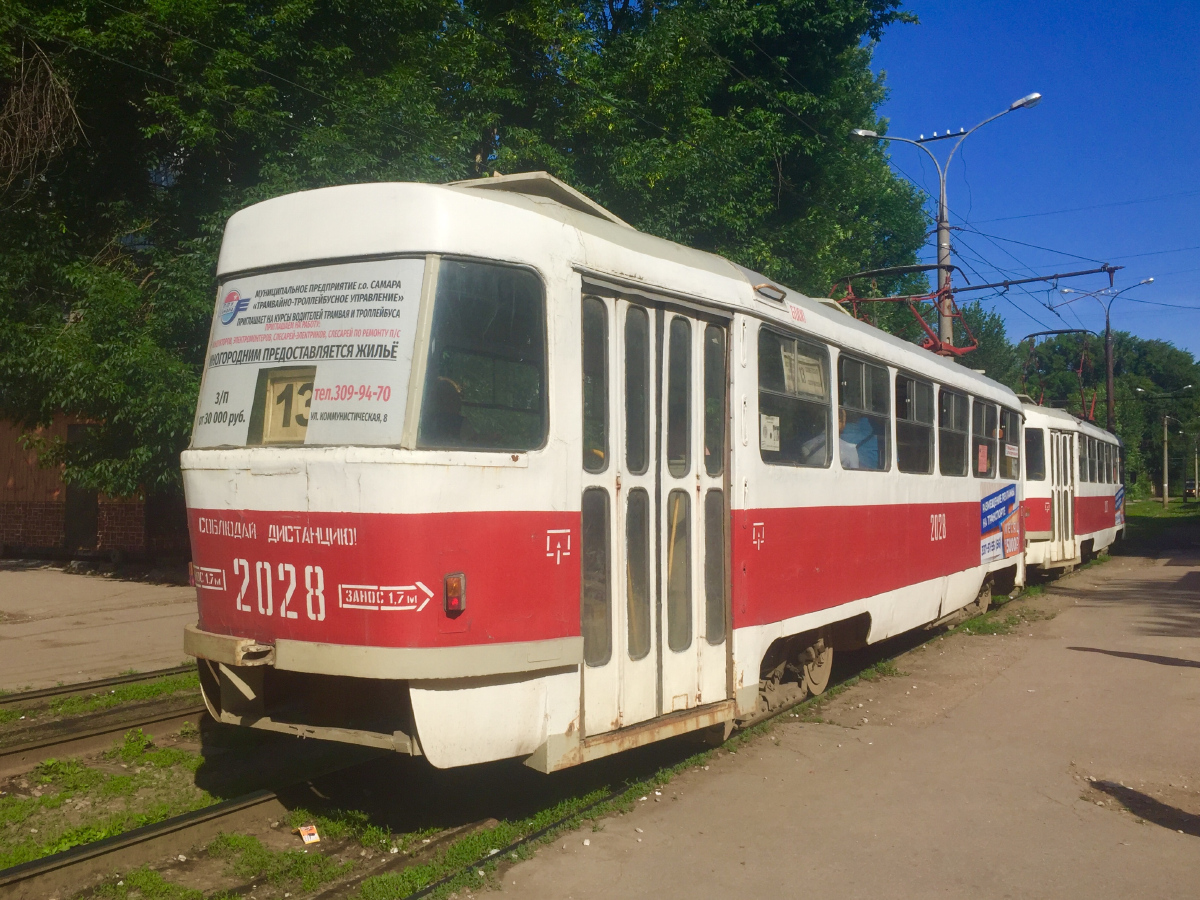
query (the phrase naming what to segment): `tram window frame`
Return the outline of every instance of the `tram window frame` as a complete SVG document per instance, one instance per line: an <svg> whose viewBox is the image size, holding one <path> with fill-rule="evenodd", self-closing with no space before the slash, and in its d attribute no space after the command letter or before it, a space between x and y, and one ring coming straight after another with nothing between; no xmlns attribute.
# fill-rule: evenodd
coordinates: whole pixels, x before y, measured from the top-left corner
<svg viewBox="0 0 1200 900"><path fill-rule="evenodd" d="M855 355L839 353L837 364L839 396L838 421L839 464L843 470L888 472L891 467L891 381L888 366L870 362ZM864 446L871 438L876 441L876 466L864 465ZM864 423L870 431L857 440L848 440L843 436L848 433L857 438Z"/></svg>
<svg viewBox="0 0 1200 900"><path fill-rule="evenodd" d="M832 463L830 434L832 430L832 392L830 386L830 355L828 345L762 325L758 335L758 413L760 458L765 464L812 468L829 468ZM817 363L820 380L819 390L801 390L817 372L801 363ZM785 361L790 367L790 374L785 372Z"/></svg>
<svg viewBox="0 0 1200 900"><path fill-rule="evenodd" d="M726 399L728 378L726 328L707 323L702 333L703 349L703 459L705 473L712 478L723 474L725 453L725 434L727 414Z"/></svg>
<svg viewBox="0 0 1200 900"><path fill-rule="evenodd" d="M665 398L666 416L665 431L666 441L665 452L668 472L672 478L681 478L690 474L692 467L693 336L691 319L675 314L667 324L665 377L667 384Z"/></svg>
<svg viewBox="0 0 1200 900"><path fill-rule="evenodd" d="M651 454L651 392L653 381L651 370L651 323L647 308L631 304L626 311L623 333L624 339L624 372L625 458L627 470L634 475L642 475L648 471Z"/></svg>
<svg viewBox="0 0 1200 900"><path fill-rule="evenodd" d="M898 371L895 378L896 455L898 472L912 474L932 474L934 461L934 441L935 419L934 384ZM921 451L924 443L924 467L915 464L909 450ZM922 393L925 393L925 418L922 418Z"/></svg>
<svg viewBox="0 0 1200 900"><path fill-rule="evenodd" d="M998 445L999 418L996 404L972 396L970 461L974 477L982 479L992 479L996 477L998 468L996 456ZM980 449L987 449L987 465L984 469L978 465Z"/></svg>
<svg viewBox="0 0 1200 900"><path fill-rule="evenodd" d="M1020 414L1002 405L999 409L999 430L997 436L997 465L999 477L1006 480L1018 480L1021 476L1021 434L1022 426ZM1009 455L1008 447L1015 447L1016 455Z"/></svg>
<svg viewBox="0 0 1200 900"><path fill-rule="evenodd" d="M939 471L941 475L952 477L968 477L970 468L969 452L970 442L970 398L966 394L944 387L939 388L938 405L938 443ZM955 472L949 465L955 461L947 457L957 449L962 463Z"/></svg>
<svg viewBox="0 0 1200 900"><path fill-rule="evenodd" d="M1093 483L1099 483L1099 441L1095 438L1089 436L1089 465L1090 481Z"/></svg>
<svg viewBox="0 0 1200 900"><path fill-rule="evenodd" d="M581 631L584 641L584 663L590 667L603 667L612 659L612 606L613 582L611 570L612 549L610 532L611 506L608 491L602 487L588 487L583 492L581 503L581 589L580 599ZM589 592L591 575L601 575L602 597ZM603 502L599 510L591 510L589 502L597 498ZM599 512L600 523L592 522L590 514Z"/></svg>
<svg viewBox="0 0 1200 900"><path fill-rule="evenodd" d="M547 320L547 293L544 280L536 269L477 258L441 257L439 263L437 278L434 288L427 345L424 350L425 383L420 388L421 396L415 448L479 452L530 452L546 447L550 431ZM496 383L494 362L498 361L527 366L538 376L536 407L507 407L512 411L540 419L540 431L530 430L528 438L523 440L481 440L463 439L461 430L464 424L475 428L461 411L464 406L483 408L489 405L465 400L466 384L460 384L446 373L444 357L440 364L435 361L443 343L456 336L442 334L449 321L445 317L454 315L449 297L443 293L450 281L447 276L455 266L530 276L530 286L536 288L536 296L526 314L533 312L539 320L529 330L530 337L536 334L537 341L527 348L532 354L530 362L523 359L506 359L493 348L490 353L461 354L489 357L493 360L491 384L494 400ZM457 441L435 432L433 426L440 409L444 425L457 419L460 432ZM459 326L472 319L467 310L459 312ZM457 349L451 342L447 350Z"/></svg>
<svg viewBox="0 0 1200 900"><path fill-rule="evenodd" d="M1112 484L1111 469L1112 445L1105 441L1103 455L1103 466L1104 482L1107 484Z"/></svg>
<svg viewBox="0 0 1200 900"><path fill-rule="evenodd" d="M1079 482L1086 483L1090 481L1089 474L1089 438L1085 435L1080 434L1077 443L1078 450L1079 474Z"/></svg>
<svg viewBox="0 0 1200 900"><path fill-rule="evenodd" d="M1044 481L1046 477L1045 436L1045 429L1038 427L1025 427L1024 433L1026 481ZM1036 452L1032 444L1037 444Z"/></svg>
<svg viewBox="0 0 1200 900"><path fill-rule="evenodd" d="M581 308L581 382L582 404L582 464L584 471L593 474L603 473L609 466L609 318L607 304L599 297L587 295L583 297Z"/></svg>

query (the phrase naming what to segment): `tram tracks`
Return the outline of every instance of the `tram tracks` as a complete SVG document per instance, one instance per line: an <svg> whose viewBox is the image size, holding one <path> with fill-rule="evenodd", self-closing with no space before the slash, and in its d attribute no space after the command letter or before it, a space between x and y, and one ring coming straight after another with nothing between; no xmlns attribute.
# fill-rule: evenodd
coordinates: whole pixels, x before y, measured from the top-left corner
<svg viewBox="0 0 1200 900"><path fill-rule="evenodd" d="M51 758L88 752L106 747L112 738L132 729L140 728L154 735L177 729L187 720L197 724L207 711L203 704L176 692L157 697L129 700L110 707L76 714L57 715L52 704L71 698L98 697L137 685L148 685L189 675L195 671L194 665L171 668L0 696L0 709L15 712L28 710L33 719L27 726L19 726L21 719L9 721L10 728L0 731L0 777L12 775ZM49 721L39 722L37 713L47 713Z"/></svg>
<svg viewBox="0 0 1200 900"><path fill-rule="evenodd" d="M97 876L165 860L205 843L221 832L234 832L261 826L264 819L284 820L293 805L280 799L280 794L311 788L313 780L328 775L343 775L356 767L357 763L303 778L285 788L255 791L109 838L76 847L0 871L0 893L17 898L44 898L65 890L75 890ZM605 813L605 806L622 806L622 800L637 800L637 794L647 792L648 780L604 792L571 809L524 834L514 835L508 825L492 832L488 820L447 829L433 836L429 845L415 847L412 853L383 859L345 881L341 879L314 895L321 900L352 896L368 878L400 874L414 866L429 867L432 853L458 844L461 839L481 830L494 834L501 847L487 847L487 851L464 862L461 854L449 868L441 864L432 867L429 883L403 894L405 900L419 900L450 884L481 884L480 872L510 861L514 855L558 832L575 827L581 819ZM802 697L740 724L739 732L742 736L818 697ZM690 757L676 765L684 768L696 764L698 757ZM856 674L846 673L837 683L854 678Z"/></svg>

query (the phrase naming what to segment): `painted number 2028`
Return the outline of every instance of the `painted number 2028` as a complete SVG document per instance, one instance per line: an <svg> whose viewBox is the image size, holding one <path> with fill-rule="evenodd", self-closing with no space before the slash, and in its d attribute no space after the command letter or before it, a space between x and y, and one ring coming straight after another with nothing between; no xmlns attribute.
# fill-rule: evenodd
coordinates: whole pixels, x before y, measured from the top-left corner
<svg viewBox="0 0 1200 900"><path fill-rule="evenodd" d="M946 514L931 514L930 519L931 530L930 533L930 541L936 541L945 540L947 536Z"/></svg>
<svg viewBox="0 0 1200 900"><path fill-rule="evenodd" d="M289 563L279 563L274 568L270 562L257 561L252 569L247 559L233 559L233 576L243 575L236 601L236 610L250 613L253 609L247 600L252 570L256 589L257 611L260 615L273 616L275 609L275 581L279 582L280 601L278 609L279 616L286 619L298 619L298 612L290 607L297 587L297 571L295 566ZM312 621L323 621L325 617L324 575L321 566L305 566L303 578L305 591L305 603L307 618Z"/></svg>

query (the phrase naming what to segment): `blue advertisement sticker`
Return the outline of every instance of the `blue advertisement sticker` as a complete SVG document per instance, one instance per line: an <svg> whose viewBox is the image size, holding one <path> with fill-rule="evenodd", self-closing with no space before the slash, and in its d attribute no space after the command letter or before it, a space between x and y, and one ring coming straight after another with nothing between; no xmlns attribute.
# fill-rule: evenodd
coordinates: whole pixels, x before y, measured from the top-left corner
<svg viewBox="0 0 1200 900"><path fill-rule="evenodd" d="M1016 511L1017 505L1017 492L1016 485L1012 484L983 498L981 502L981 535L985 535L993 531L998 531L1006 519Z"/></svg>

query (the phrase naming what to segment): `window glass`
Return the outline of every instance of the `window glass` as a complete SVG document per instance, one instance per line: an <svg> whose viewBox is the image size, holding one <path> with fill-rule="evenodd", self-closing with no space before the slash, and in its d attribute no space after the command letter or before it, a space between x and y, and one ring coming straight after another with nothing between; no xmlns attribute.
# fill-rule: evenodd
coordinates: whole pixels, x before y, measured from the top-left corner
<svg viewBox="0 0 1200 900"><path fill-rule="evenodd" d="M692 631L691 577L690 556L690 496L687 491L675 490L668 495L667 510L667 569L666 576L668 645L672 651L684 651L691 645Z"/></svg>
<svg viewBox="0 0 1200 900"><path fill-rule="evenodd" d="M1088 438L1089 446L1089 469L1090 481L1095 482L1099 482L1098 462L1099 452L1099 448L1098 441L1094 438Z"/></svg>
<svg viewBox="0 0 1200 900"><path fill-rule="evenodd" d="M939 469L942 475L957 476L966 476L968 467L968 414L969 402L967 396L942 389L939 396Z"/></svg>
<svg viewBox="0 0 1200 900"><path fill-rule="evenodd" d="M896 375L897 463L899 471L909 473L928 474L933 472L933 386L927 383L919 381L904 375Z"/></svg>
<svg viewBox="0 0 1200 900"><path fill-rule="evenodd" d="M726 636L725 569L725 550L724 531L725 515L723 493L719 490L709 490L705 496L705 582L706 638L710 644L721 644Z"/></svg>
<svg viewBox="0 0 1200 900"><path fill-rule="evenodd" d="M609 505L607 491L594 488L584 491L582 499L582 589L581 608L585 663L590 666L603 666L611 658L611 607L610 598L608 536Z"/></svg>
<svg viewBox="0 0 1200 900"><path fill-rule="evenodd" d="M760 454L765 463L825 467L831 462L828 434L830 429L829 353L824 347L791 338L761 327L758 342Z"/></svg>
<svg viewBox="0 0 1200 900"><path fill-rule="evenodd" d="M635 488L628 495L628 512L626 524L627 554L627 593L628 649L629 657L634 660L642 659L649 653L651 646L651 589L650 508L648 494L644 489Z"/></svg>
<svg viewBox="0 0 1200 900"><path fill-rule="evenodd" d="M890 442L888 373L886 368L842 356L838 360L839 383L839 453L842 467L846 469L882 471L888 469L890 462Z"/></svg>
<svg viewBox="0 0 1200 900"><path fill-rule="evenodd" d="M726 368L725 331L720 326L708 325L704 333L704 464L706 473L711 476L719 476L723 470L725 426Z"/></svg>
<svg viewBox="0 0 1200 900"><path fill-rule="evenodd" d="M1111 457L1112 445L1105 443L1103 445L1103 481L1106 483L1112 483L1111 470Z"/></svg>
<svg viewBox="0 0 1200 900"><path fill-rule="evenodd" d="M1088 444L1088 439L1084 436L1080 435L1077 442L1078 449L1079 471L1079 481L1084 482L1089 481Z"/></svg>
<svg viewBox="0 0 1200 900"><path fill-rule="evenodd" d="M1007 479L1018 479L1020 475L1020 439L1021 423L1019 414L1011 410L1000 407L1000 424L998 440L998 464L1000 477Z"/></svg>
<svg viewBox="0 0 1200 900"><path fill-rule="evenodd" d="M630 474L643 474L647 471L650 440L650 355L649 322L646 310L640 307L630 307L626 315L624 334L625 372L625 416L626 464Z"/></svg>
<svg viewBox="0 0 1200 900"><path fill-rule="evenodd" d="M1034 481L1043 481L1046 477L1045 452L1045 431L1041 428L1026 428L1025 433L1026 467L1026 479Z"/></svg>
<svg viewBox="0 0 1200 900"><path fill-rule="evenodd" d="M972 417L972 470L975 476L981 478L993 478L996 473L996 463L998 420L996 406L976 398L973 402Z"/></svg>
<svg viewBox="0 0 1200 900"><path fill-rule="evenodd" d="M546 433L544 303L540 280L527 270L480 263L442 260L438 280L417 446L493 450L529 450L542 445Z"/></svg>
<svg viewBox="0 0 1200 900"><path fill-rule="evenodd" d="M679 477L687 474L690 469L690 396L691 364L691 327L689 321L681 317L675 317L671 320L669 334L669 357L667 403L667 454L668 470L672 476Z"/></svg>
<svg viewBox="0 0 1200 900"><path fill-rule="evenodd" d="M607 372L607 310L603 301L594 297L587 297L583 299L582 321L583 435L583 468L589 472L602 472L607 466L608 381Z"/></svg>

